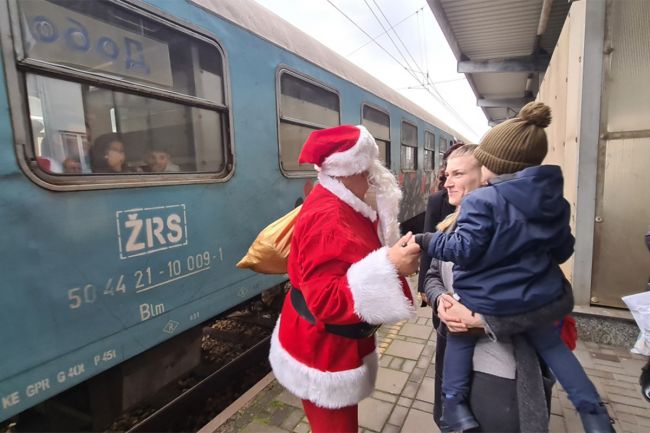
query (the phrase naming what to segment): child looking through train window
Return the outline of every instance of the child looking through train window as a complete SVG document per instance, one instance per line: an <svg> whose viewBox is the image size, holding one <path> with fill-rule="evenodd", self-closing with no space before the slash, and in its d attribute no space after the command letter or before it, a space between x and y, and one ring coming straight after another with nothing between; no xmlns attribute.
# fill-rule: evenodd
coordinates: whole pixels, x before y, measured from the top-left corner
<svg viewBox="0 0 650 433"><path fill-rule="evenodd" d="M180 171L180 167L172 162L171 161L170 154L166 148L154 148L148 153L146 160L147 164L144 171L155 173L176 172Z"/></svg>

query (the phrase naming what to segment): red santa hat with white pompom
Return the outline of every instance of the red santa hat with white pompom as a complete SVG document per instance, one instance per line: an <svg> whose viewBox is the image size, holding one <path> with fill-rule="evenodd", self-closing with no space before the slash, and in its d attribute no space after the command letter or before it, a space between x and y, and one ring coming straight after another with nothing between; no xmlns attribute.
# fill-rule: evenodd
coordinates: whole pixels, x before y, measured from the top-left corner
<svg viewBox="0 0 650 433"><path fill-rule="evenodd" d="M312 132L304 144L299 159L300 164L313 163L318 172L321 183L327 182L329 177L345 177L368 171L371 187L365 201L379 214L381 240L386 245L391 245L399 239L399 228L397 219L402 193L393 174L379 161L379 152L377 144L370 133L364 126L342 125Z"/></svg>
<svg viewBox="0 0 650 433"><path fill-rule="evenodd" d="M370 170L378 156L378 148L373 137L364 126L341 125L336 127L315 131L311 133L303 146L299 159L300 164L311 163L315 165L317 170L329 176L349 176Z"/></svg>

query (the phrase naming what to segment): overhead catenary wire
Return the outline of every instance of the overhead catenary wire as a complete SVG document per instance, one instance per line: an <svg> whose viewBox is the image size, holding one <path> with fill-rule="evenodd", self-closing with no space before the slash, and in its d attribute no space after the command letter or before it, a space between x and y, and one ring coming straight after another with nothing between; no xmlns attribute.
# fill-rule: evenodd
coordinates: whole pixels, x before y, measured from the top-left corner
<svg viewBox="0 0 650 433"><path fill-rule="evenodd" d="M355 53L361 49L365 47L386 33L386 31L382 31L382 32L378 34L360 46L351 51L350 53L346 54L346 57L351 55ZM410 14L397 22L393 26L393 27L397 27L398 26L413 16L418 14L422 11L424 7L420 7L420 8Z"/></svg>
<svg viewBox="0 0 650 433"><path fill-rule="evenodd" d="M406 51L410 58L417 67L421 72L421 69L408 48L390 22L379 5L377 4L376 0L372 0L376 7L379 11L385 20L388 24L390 28ZM369 9L370 7L366 0L364 0ZM377 19L381 23L381 21Z"/></svg>
<svg viewBox="0 0 650 433"><path fill-rule="evenodd" d="M475 135L479 135L474 130L460 115L442 96L427 76L424 82L410 69L410 65L408 66L403 65L397 58L375 39L357 23L330 0L326 1L349 21L383 51L394 61L408 73L436 100L444 107L464 126ZM416 66L420 71L423 74L417 63Z"/></svg>

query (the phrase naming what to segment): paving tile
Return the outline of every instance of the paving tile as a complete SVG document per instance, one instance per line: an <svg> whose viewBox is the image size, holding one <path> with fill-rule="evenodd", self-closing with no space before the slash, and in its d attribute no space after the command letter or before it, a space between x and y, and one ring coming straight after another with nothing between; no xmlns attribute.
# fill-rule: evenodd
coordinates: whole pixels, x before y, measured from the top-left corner
<svg viewBox="0 0 650 433"><path fill-rule="evenodd" d="M403 425L405 419L408 412L409 408L401 406L395 406L389 418L388 423L392 424L396 426L400 426Z"/></svg>
<svg viewBox="0 0 650 433"><path fill-rule="evenodd" d="M434 403L434 380L431 378L424 378L417 393L416 398L419 400L430 403Z"/></svg>
<svg viewBox="0 0 650 433"><path fill-rule="evenodd" d="M410 398L415 398L418 389L420 385L419 382L408 381L405 386L401 394L405 397Z"/></svg>
<svg viewBox="0 0 650 433"><path fill-rule="evenodd" d="M390 403L396 403L398 396L393 394L391 394L376 390L372 393L372 397L381 400L386 401Z"/></svg>
<svg viewBox="0 0 650 433"><path fill-rule="evenodd" d="M396 370L401 370L401 368L404 362L404 358L394 357L390 364L389 368Z"/></svg>
<svg viewBox="0 0 650 433"><path fill-rule="evenodd" d="M293 431L297 426L303 418L304 414L302 410L295 409L290 412L288 416L282 421L280 427L289 431Z"/></svg>
<svg viewBox="0 0 650 433"><path fill-rule="evenodd" d="M603 385L606 389L608 394L616 394L632 398L637 398L642 399L640 387L622 387L615 385L611 385L606 383ZM650 416L650 410L649 413Z"/></svg>
<svg viewBox="0 0 650 433"><path fill-rule="evenodd" d="M379 362L379 366L382 367L388 367L392 361L393 359L393 357L389 355L385 354L384 354L380 357Z"/></svg>
<svg viewBox="0 0 650 433"><path fill-rule="evenodd" d="M399 331L399 335L417 338L423 340L428 340L431 334L432 330L430 326L407 324Z"/></svg>
<svg viewBox="0 0 650 433"><path fill-rule="evenodd" d="M301 408L302 410L302 404L300 399L286 390L285 390L273 399L294 407Z"/></svg>
<svg viewBox="0 0 650 433"><path fill-rule="evenodd" d="M418 360L419 357L423 349L423 345L411 342L402 341L394 340L386 351L387 354L407 359Z"/></svg>
<svg viewBox="0 0 650 433"><path fill-rule="evenodd" d="M291 430L297 425L301 418L301 416L298 417L293 425L286 427L282 426L283 422L293 414L291 413L297 411L300 416L300 412L290 406L285 406L276 409L271 416L269 422L270 425L277 426L283 428L287 430Z"/></svg>
<svg viewBox="0 0 650 433"><path fill-rule="evenodd" d="M553 397L551 400L551 414L558 415L562 415L563 413L560 401L558 397Z"/></svg>
<svg viewBox="0 0 650 433"><path fill-rule="evenodd" d="M579 361L582 366L588 368L593 368L593 364L592 355L590 351L575 350L573 353Z"/></svg>
<svg viewBox="0 0 650 433"><path fill-rule="evenodd" d="M624 404L620 404L615 402L611 405L617 413L623 413L630 414L642 417L646 417L648 414L648 409L646 408L643 409L635 406L631 406Z"/></svg>
<svg viewBox="0 0 650 433"><path fill-rule="evenodd" d="M575 410L565 410L563 418L565 427L565 431L571 433L583 432L582 424L578 415Z"/></svg>
<svg viewBox="0 0 650 433"><path fill-rule="evenodd" d="M609 393L608 397L611 402L629 406L639 407L648 410L648 404L640 395L635 398L617 394L613 393Z"/></svg>
<svg viewBox="0 0 650 433"><path fill-rule="evenodd" d="M556 433L569 433L571 432L567 432L563 417L559 416L556 415L552 413L549 422L549 432Z"/></svg>
<svg viewBox="0 0 650 433"><path fill-rule="evenodd" d="M431 364L431 358L423 356L417 361L417 367L425 369L426 368Z"/></svg>
<svg viewBox="0 0 650 433"><path fill-rule="evenodd" d="M400 427L396 425L386 424L384 427L384 428L381 433L399 433L400 431Z"/></svg>
<svg viewBox="0 0 650 433"><path fill-rule="evenodd" d="M642 367L646 365L646 359L640 360L642 359L623 358L621 360L621 364L626 373L633 375L640 376Z"/></svg>
<svg viewBox="0 0 650 433"><path fill-rule="evenodd" d="M408 379L408 374L403 372L385 368L379 368L376 384L376 390L382 391L393 394L400 394Z"/></svg>
<svg viewBox="0 0 650 433"><path fill-rule="evenodd" d="M432 432L438 433L440 431L433 421L432 414L422 411L414 409L410 409L401 430L402 433L409 433Z"/></svg>
<svg viewBox="0 0 650 433"><path fill-rule="evenodd" d="M310 430L310 426L306 423L304 422L302 422L296 426L293 430L293 432L298 433L309 433L311 429Z"/></svg>
<svg viewBox="0 0 650 433"><path fill-rule="evenodd" d="M257 421L253 421L253 422L249 424L243 429L238 433L287 433L287 431L275 426L267 424L262 423Z"/></svg>
<svg viewBox="0 0 650 433"><path fill-rule="evenodd" d="M431 403L426 402L415 399L413 403L412 408L415 409L432 414L433 414L433 404Z"/></svg>
<svg viewBox="0 0 650 433"><path fill-rule="evenodd" d="M359 423L360 427L367 428L376 432L380 432L388 419L393 409L393 405L387 402L370 398L362 400L359 404Z"/></svg>
<svg viewBox="0 0 650 433"><path fill-rule="evenodd" d="M593 368L589 368L585 367L585 371L590 377L591 378L596 377L608 379L613 379L614 377L614 373L607 371L598 370Z"/></svg>
<svg viewBox="0 0 650 433"><path fill-rule="evenodd" d="M435 345L431 344L427 344L424 348L422 352L421 356L433 357L433 356L435 352Z"/></svg>
<svg viewBox="0 0 650 433"><path fill-rule="evenodd" d="M409 380L416 382L421 382L425 375L426 371L426 369L422 368L415 368L411 374Z"/></svg>
<svg viewBox="0 0 650 433"><path fill-rule="evenodd" d="M401 367L401 371L408 373L411 373L415 367L416 365L416 361L412 360L404 360L404 362Z"/></svg>
<svg viewBox="0 0 650 433"><path fill-rule="evenodd" d="M412 405L413 401L412 399L401 396L402 397L399 397L397 404L398 405L406 407L410 407Z"/></svg>
<svg viewBox="0 0 650 433"><path fill-rule="evenodd" d="M615 373L614 375L614 379L620 382L626 382L632 384L638 385L638 376L636 377L628 376L624 374L619 374Z"/></svg>
<svg viewBox="0 0 650 433"><path fill-rule="evenodd" d="M609 350L609 353L607 353L607 349L602 349L598 351L592 351L591 354L592 358L597 361L604 361L608 362L619 363L620 361L619 356L615 355L613 351Z"/></svg>

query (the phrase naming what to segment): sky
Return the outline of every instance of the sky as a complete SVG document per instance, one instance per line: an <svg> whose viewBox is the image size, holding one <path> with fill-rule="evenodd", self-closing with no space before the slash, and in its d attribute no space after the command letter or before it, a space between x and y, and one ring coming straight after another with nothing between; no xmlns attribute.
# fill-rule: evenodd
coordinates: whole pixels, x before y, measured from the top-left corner
<svg viewBox="0 0 650 433"><path fill-rule="evenodd" d="M476 143L488 129L487 120L482 111L476 104L476 98L464 75L456 73L456 60L426 1L419 0L254 0L260 4L351 61L421 106L468 138L472 142ZM426 76L432 84L431 91L426 90L421 83L426 83ZM439 94L438 100L430 93Z"/></svg>

